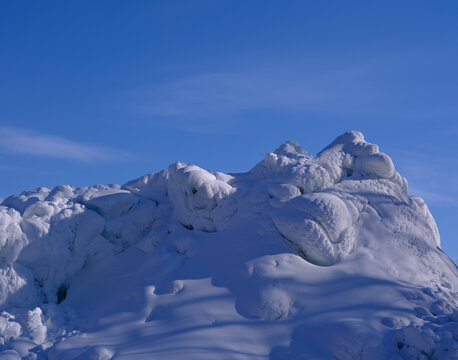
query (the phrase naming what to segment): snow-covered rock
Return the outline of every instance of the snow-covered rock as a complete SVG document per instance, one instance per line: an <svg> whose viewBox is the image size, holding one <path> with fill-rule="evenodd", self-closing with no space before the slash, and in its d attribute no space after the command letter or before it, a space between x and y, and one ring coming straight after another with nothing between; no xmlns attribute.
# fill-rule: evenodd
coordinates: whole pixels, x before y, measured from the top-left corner
<svg viewBox="0 0 458 360"><path fill-rule="evenodd" d="M421 198L408 194L407 182L395 169L392 160L375 145L365 141L362 133L351 131L338 137L314 158L296 142L289 141L270 153L249 172L242 174L211 172L194 165L177 162L161 172L142 176L123 185L98 185L87 188L76 188L64 185L49 189L43 187L6 198L0 205L0 359L215 359L458 359L458 273L456 265L440 250L439 231L427 206Z"/></svg>
<svg viewBox="0 0 458 360"><path fill-rule="evenodd" d="M197 166L191 164L187 165L178 162L169 166L169 172L168 193L173 206L175 218L185 226L209 232L221 230L224 219L227 213L219 211L222 207L226 206L226 200L236 190L226 182L231 180L230 176L223 177L217 174L211 173Z"/></svg>

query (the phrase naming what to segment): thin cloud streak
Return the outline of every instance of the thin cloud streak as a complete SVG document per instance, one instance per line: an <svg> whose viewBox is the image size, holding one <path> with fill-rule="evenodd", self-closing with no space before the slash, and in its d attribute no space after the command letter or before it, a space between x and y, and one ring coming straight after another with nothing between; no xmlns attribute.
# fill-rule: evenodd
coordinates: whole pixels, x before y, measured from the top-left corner
<svg viewBox="0 0 458 360"><path fill-rule="evenodd" d="M65 138L38 133L22 129L2 126L0 126L0 149L8 153L17 154L30 155L42 157L58 158L79 161L88 163L103 162L112 162L118 160L125 160L133 156L126 152L108 148L73 141Z"/></svg>
<svg viewBox="0 0 458 360"><path fill-rule="evenodd" d="M434 203L440 205L444 205L458 207L458 199L453 197L452 195L447 195L447 194L430 191L419 188L413 187L409 187L409 194L412 195L419 196L429 202Z"/></svg>
<svg viewBox="0 0 458 360"><path fill-rule="evenodd" d="M437 157L427 153L409 150L398 151L394 158L397 169L404 176L409 180L409 194L417 195L422 197L429 202L443 206L458 206L458 193L455 185L458 181L458 160L452 156L448 156Z"/></svg>
<svg viewBox="0 0 458 360"><path fill-rule="evenodd" d="M445 103L437 104L426 101L437 91L435 83L427 84L414 94L404 90L410 85L407 75L414 75L430 66L428 59L420 60L417 53L406 53L369 59L358 64L343 64L337 68L309 61L259 67L247 66L244 70L203 73L177 79L136 90L129 94L133 99L132 107L136 113L170 125L186 125L186 120L192 119L194 127L199 126L198 122L208 124L218 119L230 117L251 110L266 110L295 111L305 113L316 113L332 115L365 116L369 118L394 116L412 120L448 117L452 115L458 115L458 109L454 103L444 100ZM401 78L395 86L386 82L386 78ZM411 70L412 61L416 61L419 69Z"/></svg>
<svg viewBox="0 0 458 360"><path fill-rule="evenodd" d="M314 74L310 69L271 68L257 69L252 71L207 73L179 79L162 84L136 90L127 94L132 99L131 108L136 116L153 120L154 125L200 133L205 132L225 132L239 120L239 115L247 112L260 110L304 112L320 112L336 114L352 112L356 107L354 99L358 98L359 103L372 104L373 98L370 89L371 85L360 80L358 89L353 85L349 89L348 84L353 84L352 79L363 77L370 66L365 65L329 73ZM373 108L373 105L364 108Z"/></svg>
<svg viewBox="0 0 458 360"><path fill-rule="evenodd" d="M202 117L213 117L223 115L229 115L243 111L257 109L320 110L333 111L327 108L330 102L345 107L351 98L358 97L360 102L371 102L370 91L367 84L360 82L358 88L346 86L355 78L369 70L364 66L332 73L316 75L305 72L301 74L287 69L268 69L237 73L217 73L203 74L192 77L181 79L162 85L154 86L148 90L141 96L145 100L139 104L139 111L152 117L161 117L176 118L193 116Z"/></svg>

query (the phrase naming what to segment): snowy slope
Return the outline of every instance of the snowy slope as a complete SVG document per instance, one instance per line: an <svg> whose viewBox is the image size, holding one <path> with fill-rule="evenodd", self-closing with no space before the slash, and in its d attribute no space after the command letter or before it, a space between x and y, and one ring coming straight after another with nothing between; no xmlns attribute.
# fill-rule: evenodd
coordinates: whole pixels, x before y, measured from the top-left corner
<svg viewBox="0 0 458 360"><path fill-rule="evenodd" d="M124 185L99 185L88 188L76 188L66 185L52 189L42 188L4 199L0 209L0 359L305 359L458 359L458 269L440 249L439 232L423 199L407 195L407 181L396 172L391 159L357 132L346 132L313 158L296 142L287 142L248 172L241 174L213 173L191 164L175 163L166 170L131 181Z"/></svg>

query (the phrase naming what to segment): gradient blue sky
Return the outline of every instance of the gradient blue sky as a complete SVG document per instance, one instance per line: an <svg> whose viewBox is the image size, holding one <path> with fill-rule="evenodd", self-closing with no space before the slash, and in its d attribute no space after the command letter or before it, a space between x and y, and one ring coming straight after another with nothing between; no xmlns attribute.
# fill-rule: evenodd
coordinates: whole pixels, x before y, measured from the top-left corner
<svg viewBox="0 0 458 360"><path fill-rule="evenodd" d="M282 142L291 139L298 141L314 155L341 133L350 129L358 130L393 158L398 171L410 181L410 192L424 196L439 226L444 250L457 262L458 256L458 237L456 233L458 208L458 1L190 1L0 1L0 197L45 185L49 187L65 183L80 186L101 183L122 183L146 173L158 171L176 160L191 162L214 171L241 172L249 169Z"/></svg>

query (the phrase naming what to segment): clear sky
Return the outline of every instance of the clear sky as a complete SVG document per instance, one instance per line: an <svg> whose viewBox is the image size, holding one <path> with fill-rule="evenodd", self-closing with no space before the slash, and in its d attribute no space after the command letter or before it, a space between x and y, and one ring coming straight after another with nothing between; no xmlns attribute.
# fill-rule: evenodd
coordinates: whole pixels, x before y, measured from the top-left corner
<svg viewBox="0 0 458 360"><path fill-rule="evenodd" d="M176 160L191 162L213 171L241 172L249 169L280 144L289 139L298 141L314 155L340 134L349 129L359 130L393 159L398 171L409 180L410 192L425 198L439 226L444 250L457 262L458 256L458 85L458 1L234 1L225 0L203 1L18 1L0 1L0 197L43 185L48 187L66 183L79 186L101 183L121 183L144 174L161 170Z"/></svg>

